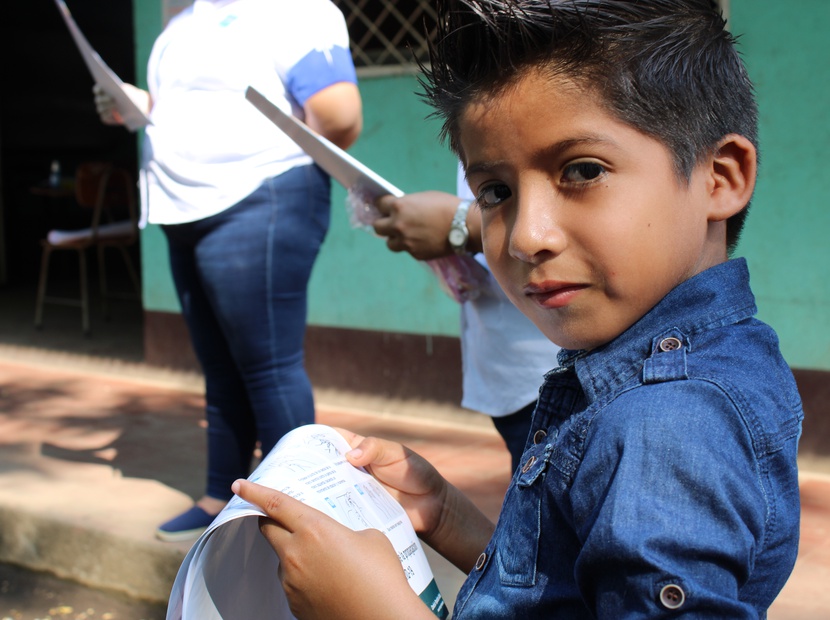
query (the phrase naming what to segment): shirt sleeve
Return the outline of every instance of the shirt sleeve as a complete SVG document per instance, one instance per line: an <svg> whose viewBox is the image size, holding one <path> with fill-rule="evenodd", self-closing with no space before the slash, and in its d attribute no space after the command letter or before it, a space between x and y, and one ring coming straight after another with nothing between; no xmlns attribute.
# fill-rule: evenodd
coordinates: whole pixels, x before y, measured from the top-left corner
<svg viewBox="0 0 830 620"><path fill-rule="evenodd" d="M286 88L293 98L302 106L311 96L327 87L340 82L358 83L349 45L349 36L344 17L340 10L328 0L303 0L302 3L292 4L292 11L302 6L304 15L292 17L291 39L284 48L288 50L287 57L283 71Z"/></svg>
<svg viewBox="0 0 830 620"><path fill-rule="evenodd" d="M746 618L758 615L755 609L739 599L738 591L753 570L753 562L762 543L767 510L752 442L740 415L722 390L702 380L645 386L649 396L620 397L598 419L572 492L575 526L583 545L575 566L579 588L599 618L660 617L673 612L722 618Z"/></svg>

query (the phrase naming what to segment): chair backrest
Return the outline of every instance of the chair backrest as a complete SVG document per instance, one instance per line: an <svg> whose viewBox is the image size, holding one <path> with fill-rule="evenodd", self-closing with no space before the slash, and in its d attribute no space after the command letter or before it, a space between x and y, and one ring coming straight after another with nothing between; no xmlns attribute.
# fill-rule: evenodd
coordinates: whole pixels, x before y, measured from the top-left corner
<svg viewBox="0 0 830 620"><path fill-rule="evenodd" d="M97 161L90 161L79 164L76 170L75 189L76 200L80 206L93 209L91 228L95 237L98 227L118 221L130 221L133 236L137 237L136 188L128 171L109 162Z"/></svg>

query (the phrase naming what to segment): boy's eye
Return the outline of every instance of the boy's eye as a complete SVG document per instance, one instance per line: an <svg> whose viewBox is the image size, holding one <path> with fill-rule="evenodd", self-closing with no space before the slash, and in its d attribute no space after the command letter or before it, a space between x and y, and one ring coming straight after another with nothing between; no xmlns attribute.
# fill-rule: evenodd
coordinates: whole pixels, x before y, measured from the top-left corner
<svg viewBox="0 0 830 620"><path fill-rule="evenodd" d="M484 209L495 206L507 199L512 195L511 191L507 185L501 184L495 184L484 187L477 196L477 202L480 208Z"/></svg>
<svg viewBox="0 0 830 620"><path fill-rule="evenodd" d="M566 166L563 172L563 179L566 183L583 184L595 180L607 172L601 164L590 161L574 162Z"/></svg>

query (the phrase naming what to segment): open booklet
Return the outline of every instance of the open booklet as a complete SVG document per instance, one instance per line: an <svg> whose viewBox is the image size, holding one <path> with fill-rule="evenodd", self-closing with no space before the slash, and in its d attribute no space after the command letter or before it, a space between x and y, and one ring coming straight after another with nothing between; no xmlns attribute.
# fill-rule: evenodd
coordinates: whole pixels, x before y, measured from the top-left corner
<svg viewBox="0 0 830 620"><path fill-rule="evenodd" d="M402 196L403 192L353 157L311 129L304 123L275 105L254 88L249 86L246 91L246 97L251 103L309 155L323 170L345 187L348 193L348 206L353 227L371 228L371 223L381 215L373 204L374 200L384 195ZM442 288L450 297L459 302L469 301L476 298L489 276L487 270L470 255L453 255L425 261L424 262L437 277Z"/></svg>
<svg viewBox="0 0 830 620"><path fill-rule="evenodd" d="M352 466L343 456L351 449L343 437L330 427L313 424L297 428L283 437L250 476L249 480L281 491L319 510L354 530L373 528L383 532L394 546L409 584L439 619L447 618L448 610L434 579L424 551L404 510L390 494L365 470ZM265 513L235 495L190 550L182 563L172 589L167 612L167 620L293 619L278 574L279 558L259 530L258 518Z"/></svg>
<svg viewBox="0 0 830 620"><path fill-rule="evenodd" d="M109 68L96 51L92 48L74 20L64 0L54 0L83 59L95 82L105 90L114 100L127 128L132 131L150 124L150 120L145 113L132 100L125 90L123 81Z"/></svg>

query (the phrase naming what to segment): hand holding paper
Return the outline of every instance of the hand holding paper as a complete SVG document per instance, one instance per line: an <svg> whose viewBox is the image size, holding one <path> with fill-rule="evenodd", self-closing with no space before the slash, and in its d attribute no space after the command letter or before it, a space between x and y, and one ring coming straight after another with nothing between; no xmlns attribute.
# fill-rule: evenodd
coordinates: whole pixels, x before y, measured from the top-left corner
<svg viewBox="0 0 830 620"><path fill-rule="evenodd" d="M249 477L249 483L235 482L236 495L187 553L171 591L166 620L227 620L231 618L257 618L279 620L294 619L289 604L310 617L378 617L373 615L330 613L338 598L361 609L380 600L405 603L407 614L392 608L390 617L412 617L409 611L427 618L445 618L448 612L421 545L405 511L377 480L343 456L353 448L342 435L327 426L305 425L286 434ZM272 526L264 528L269 540L260 534L260 517L273 517ZM270 542L285 556L283 561L268 543Z"/></svg>
<svg viewBox="0 0 830 620"><path fill-rule="evenodd" d="M347 189L350 218L354 227L362 227L372 230L372 224L381 215L374 204L375 200L385 195L402 196L403 192L344 151L312 130L296 118L277 107L254 88L249 86L245 97L261 112L308 154L324 170ZM478 296L480 288L490 275L472 256L451 255L433 259L424 263L434 273L445 292L457 302L468 301Z"/></svg>
<svg viewBox="0 0 830 620"><path fill-rule="evenodd" d="M91 46L75 22L68 8L63 0L54 0L66 25L69 30L84 61L97 86L113 100L117 115L110 110L111 119L118 121L132 131L149 124L149 95L144 99L129 89L140 90L130 85L126 84L112 71ZM109 105L102 102L102 106Z"/></svg>
<svg viewBox="0 0 830 620"><path fill-rule="evenodd" d="M96 110L104 124L113 125L121 125L125 124L124 116L119 109L117 100L100 85L96 83L93 87L94 101L96 106ZM122 83L122 88L124 92L138 109L145 114L149 114L150 108L150 95L148 92L126 83Z"/></svg>
<svg viewBox="0 0 830 620"><path fill-rule="evenodd" d="M387 617L393 620L401 617L435 619L435 615L421 601L409 585L394 548L384 534L374 529L353 531L326 515L282 493L254 483L241 480L234 483L233 490L241 498L261 508L270 518L260 520L260 529L280 558L280 579L293 614L299 618L326 620L339 617L382 618L381 610L387 610Z"/></svg>

